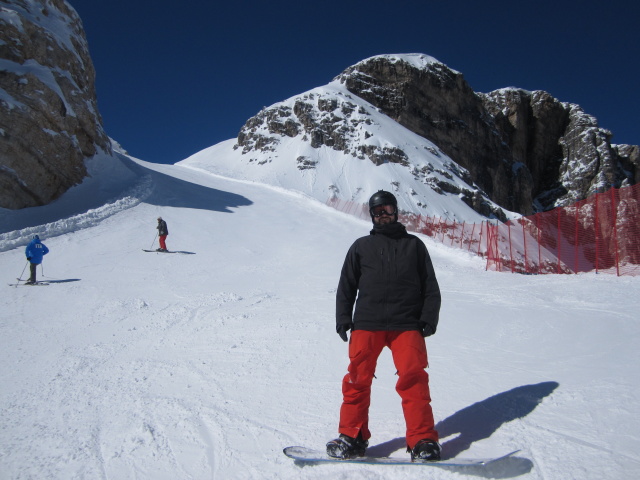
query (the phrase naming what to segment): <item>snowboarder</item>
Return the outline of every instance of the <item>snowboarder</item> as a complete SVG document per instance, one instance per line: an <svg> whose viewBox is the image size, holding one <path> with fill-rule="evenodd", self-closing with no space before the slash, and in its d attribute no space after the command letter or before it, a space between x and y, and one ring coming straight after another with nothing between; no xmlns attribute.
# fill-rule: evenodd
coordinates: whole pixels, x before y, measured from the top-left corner
<svg viewBox="0 0 640 480"><path fill-rule="evenodd" d="M43 256L49 253L49 249L41 242L38 235L35 235L31 241L27 246L25 250L26 260L30 262L30 278L25 283L30 285L36 283L36 271L37 265L42 264Z"/></svg>
<svg viewBox="0 0 640 480"><path fill-rule="evenodd" d="M157 251L166 252L167 249L165 241L168 234L168 230L166 222L161 217L157 217L158 222L157 227L158 231L160 248L157 249Z"/></svg>
<svg viewBox="0 0 640 480"><path fill-rule="evenodd" d="M336 330L343 341L349 341L350 366L342 384L343 400L340 412L339 437L327 443L326 448L328 456L345 459L364 455L371 435L368 426L371 388L378 357L385 346L390 348L398 377L396 389L401 398L406 427L406 442L412 461L439 461L441 450L430 403L429 376L425 370L428 365L425 337L434 334L438 325L441 297L433 266L427 248L419 238L407 233L406 229L398 220L397 200L392 193L380 190L369 199L369 207L373 225L370 235L357 239L349 249L341 273L336 296ZM346 335L351 330L351 339Z"/></svg>

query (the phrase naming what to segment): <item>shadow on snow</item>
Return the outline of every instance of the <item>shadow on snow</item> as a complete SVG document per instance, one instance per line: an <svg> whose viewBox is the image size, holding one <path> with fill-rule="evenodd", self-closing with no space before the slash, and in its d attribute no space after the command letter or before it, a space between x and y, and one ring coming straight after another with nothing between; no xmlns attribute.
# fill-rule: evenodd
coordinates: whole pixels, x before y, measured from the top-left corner
<svg viewBox="0 0 640 480"><path fill-rule="evenodd" d="M27 244L35 234L48 238L92 227L113 215L142 203L160 206L197 209L228 213L233 213L233 208L249 206L253 204L251 200L241 195L200 185L165 174L139 164L124 156L118 155L118 171L111 176L104 173L98 178L88 178L83 184L73 188L60 198L48 205L14 211L0 208L0 251L5 251Z"/></svg>
<svg viewBox="0 0 640 480"><path fill-rule="evenodd" d="M488 438L504 424L526 416L535 410L544 398L548 396L560 385L556 382L543 382L538 384L521 386L505 392L500 393L462 409L436 425L440 437L443 450L442 455L443 459L450 459L469 449L473 443ZM533 465L530 460L516 457L512 457L485 467L469 467L464 473L491 478L507 478L523 474L531 470ZM373 456L388 456L406 446L405 437L401 437L367 448L367 454ZM454 436L449 440L445 439Z"/></svg>
<svg viewBox="0 0 640 480"><path fill-rule="evenodd" d="M148 197L144 199L145 203L159 206L198 209L229 213L233 213L231 209L234 208L252 205L252 201L241 195L200 185L149 169L126 158L121 159L132 171L138 172L141 177L148 176L152 179L153 184L152 191Z"/></svg>
<svg viewBox="0 0 640 480"><path fill-rule="evenodd" d="M455 438L442 443L444 455L448 458L455 457L465 450L469 449L472 443L488 438L505 423L524 417L533 412L543 399L548 396L560 385L556 382L544 382L538 384L521 386L485 399L461 410L436 425L441 439L457 434Z"/></svg>

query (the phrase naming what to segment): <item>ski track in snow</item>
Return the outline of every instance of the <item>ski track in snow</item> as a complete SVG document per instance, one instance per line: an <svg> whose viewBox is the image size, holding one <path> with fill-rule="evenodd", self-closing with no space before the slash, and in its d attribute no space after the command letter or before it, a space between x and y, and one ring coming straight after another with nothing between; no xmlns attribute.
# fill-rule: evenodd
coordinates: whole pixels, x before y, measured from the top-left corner
<svg viewBox="0 0 640 480"><path fill-rule="evenodd" d="M520 448L518 455L486 467L451 468L406 466L332 465L297 466L282 454L282 447L299 444L318 449L336 435L342 378L348 362L346 346L334 332L335 287L346 250L357 237L368 233L369 225L300 195L248 182L233 181L186 167L142 164L153 172L141 185L140 195L126 196L92 212L58 220L40 232L51 253L45 257L43 280L70 280L42 289L4 287L0 303L0 478L191 479L458 479L462 478L591 479L635 478L640 472L636 409L640 391L636 370L640 357L635 346L640 336L637 320L639 279L604 275L526 276L485 272L483 260L425 239L432 256L444 298L439 332L428 340L433 405L445 454L467 457L498 456ZM404 427L390 354L385 350L381 356L372 393L370 450L377 454L404 456ZM24 264L21 242L32 233L28 228L0 236L0 264L6 280L13 280ZM139 252L148 246L159 213L169 222L169 249L191 251L196 255L150 255ZM149 201L159 181L169 182L167 175L178 180L177 206ZM237 207L215 203L238 199Z"/></svg>

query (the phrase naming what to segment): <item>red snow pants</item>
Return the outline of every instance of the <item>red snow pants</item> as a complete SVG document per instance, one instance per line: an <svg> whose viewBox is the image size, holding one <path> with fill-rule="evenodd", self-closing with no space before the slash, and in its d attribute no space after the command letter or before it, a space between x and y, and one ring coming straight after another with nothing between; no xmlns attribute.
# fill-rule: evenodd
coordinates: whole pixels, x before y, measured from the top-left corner
<svg viewBox="0 0 640 480"><path fill-rule="evenodd" d="M159 236L159 240L160 248L167 250L165 241L167 237L167 235L161 235Z"/></svg>
<svg viewBox="0 0 640 480"><path fill-rule="evenodd" d="M430 403L429 376L425 370L428 364L425 340L419 331L376 331L354 330L349 343L349 351L350 365L342 383L343 399L340 414L339 433L354 437L361 433L363 441L372 437L368 427L371 387L378 357L385 346L390 348L398 377L396 389L402 400L402 405L406 426L406 440L408 448L413 448L420 439L439 440L438 433L434 427L434 419Z"/></svg>

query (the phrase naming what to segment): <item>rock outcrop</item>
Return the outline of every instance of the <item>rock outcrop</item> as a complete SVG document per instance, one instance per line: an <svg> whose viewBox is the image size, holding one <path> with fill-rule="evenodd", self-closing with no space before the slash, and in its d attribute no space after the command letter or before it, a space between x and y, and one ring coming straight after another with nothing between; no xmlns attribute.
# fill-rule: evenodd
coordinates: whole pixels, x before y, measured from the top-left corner
<svg viewBox="0 0 640 480"><path fill-rule="evenodd" d="M595 118L585 113L579 106L561 102L544 91L529 92L518 89L503 89L487 94L474 93L461 74L434 60L420 68L398 56L377 56L354 65L337 77L354 94L368 101L408 129L431 140L446 154L471 173L472 179L494 201L506 209L525 214L569 204L604 189L638 183L638 146L611 145L611 132L599 127Z"/></svg>
<svg viewBox="0 0 640 480"><path fill-rule="evenodd" d="M74 9L65 0L6 0L0 7L0 207L14 209L47 204L84 179L87 174L84 162L100 150L111 153L110 142L103 130L95 93L95 73L81 21Z"/></svg>
<svg viewBox="0 0 640 480"><path fill-rule="evenodd" d="M578 105L560 102L544 91L527 91L516 89L502 89L482 96L486 107L493 117L501 137L509 147L514 161L523 163L532 175L534 206L537 211L544 211L559 206L566 206L600 191L636 184L638 180L638 146L612 145L610 131L600 128L595 118L587 114Z"/></svg>

